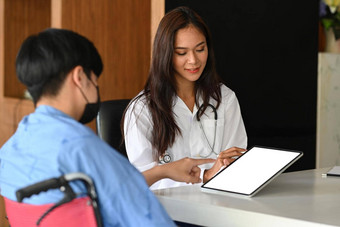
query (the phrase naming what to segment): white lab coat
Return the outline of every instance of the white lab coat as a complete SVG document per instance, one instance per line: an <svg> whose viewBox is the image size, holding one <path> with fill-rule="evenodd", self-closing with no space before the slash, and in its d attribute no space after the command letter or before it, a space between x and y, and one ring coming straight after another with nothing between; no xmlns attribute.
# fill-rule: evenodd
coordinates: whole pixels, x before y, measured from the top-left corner
<svg viewBox="0 0 340 227"><path fill-rule="evenodd" d="M247 148L247 136L242 118L238 101L234 92L224 85L221 85L221 92L222 96L221 103L217 111L218 117L216 131L216 139L214 149L214 153L212 153L196 118L197 109L196 105L192 113L184 102L177 96L174 100L174 105L173 109L176 121L181 130L182 135L177 136L173 145L165 151L170 154L172 160L178 160L186 157L197 158L217 158L218 153L234 146L242 148ZM154 158L155 151L151 144L151 132L153 125L150 113L143 97L131 104L125 116L124 124L125 142L127 152L129 160L138 170L142 172L160 164L158 159ZM201 118L201 122L210 144L213 145L215 125L213 110L209 106ZM152 190L157 189L187 185L186 183L178 182L168 179L164 179L157 182L150 187ZM205 169L211 168L212 164L206 164L201 166L201 177ZM210 98L210 104L216 107L216 101Z"/></svg>

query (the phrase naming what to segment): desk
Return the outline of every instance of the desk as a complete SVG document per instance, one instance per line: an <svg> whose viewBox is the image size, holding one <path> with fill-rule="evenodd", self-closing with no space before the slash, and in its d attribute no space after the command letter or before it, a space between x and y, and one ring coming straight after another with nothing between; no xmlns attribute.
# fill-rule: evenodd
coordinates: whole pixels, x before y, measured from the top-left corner
<svg viewBox="0 0 340 227"><path fill-rule="evenodd" d="M302 227L306 226L310 227L319 226L340 226L340 177L322 177L322 173L326 173L329 168L310 170L286 173L282 174L264 188L252 198L247 198L204 193L200 191L200 185L193 185L175 188L156 190L154 192L169 214L174 220L198 225L209 226L273 226L277 227L282 226L297 226Z"/></svg>

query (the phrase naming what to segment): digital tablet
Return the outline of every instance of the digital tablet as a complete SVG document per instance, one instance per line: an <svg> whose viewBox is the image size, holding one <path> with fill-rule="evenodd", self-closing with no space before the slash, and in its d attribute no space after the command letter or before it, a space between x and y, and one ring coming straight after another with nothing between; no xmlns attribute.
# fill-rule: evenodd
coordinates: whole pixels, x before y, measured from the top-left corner
<svg viewBox="0 0 340 227"><path fill-rule="evenodd" d="M201 190L205 192L223 194L233 194L242 195L250 197L255 195L257 193L266 185L296 161L303 155L303 152L273 148L254 146L243 154L233 162L225 168L223 169L208 181L201 186Z"/></svg>

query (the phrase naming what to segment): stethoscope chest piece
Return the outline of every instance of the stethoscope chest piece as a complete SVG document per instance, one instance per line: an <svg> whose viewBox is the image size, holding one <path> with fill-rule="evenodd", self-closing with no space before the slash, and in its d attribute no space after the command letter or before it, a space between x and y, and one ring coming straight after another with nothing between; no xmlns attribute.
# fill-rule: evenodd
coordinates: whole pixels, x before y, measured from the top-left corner
<svg viewBox="0 0 340 227"><path fill-rule="evenodd" d="M169 153L166 152L163 156L159 156L159 161L161 164L170 163L172 160L171 155L170 157Z"/></svg>

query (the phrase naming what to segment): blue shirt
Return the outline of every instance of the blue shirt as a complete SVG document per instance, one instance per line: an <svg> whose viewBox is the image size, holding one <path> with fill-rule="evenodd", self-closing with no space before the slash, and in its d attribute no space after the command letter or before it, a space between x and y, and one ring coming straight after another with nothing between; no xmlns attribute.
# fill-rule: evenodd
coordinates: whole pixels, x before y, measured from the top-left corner
<svg viewBox="0 0 340 227"><path fill-rule="evenodd" d="M73 172L82 172L88 175L94 180L99 200L100 210L104 226L174 226L174 224L149 188L140 172L133 167L126 158L121 155L104 142L89 128L81 124L74 119L60 111L50 106L39 106L33 113L23 118L14 134L3 146L0 150L0 194L12 200L16 200L15 191L21 188L39 181ZM53 203L60 200L64 195L56 188L24 200L25 203L38 204ZM71 185L75 192L85 192L85 188L79 181Z"/></svg>

